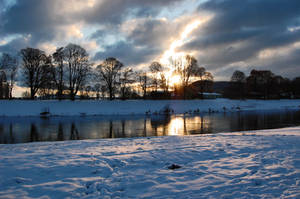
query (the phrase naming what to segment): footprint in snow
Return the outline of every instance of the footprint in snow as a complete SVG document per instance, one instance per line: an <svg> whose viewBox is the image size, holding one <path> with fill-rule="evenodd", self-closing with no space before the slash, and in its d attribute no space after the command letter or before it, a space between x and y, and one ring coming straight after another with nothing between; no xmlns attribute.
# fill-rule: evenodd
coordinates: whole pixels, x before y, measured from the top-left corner
<svg viewBox="0 0 300 199"><path fill-rule="evenodd" d="M173 164L167 168L173 170L178 169L182 167L180 165Z"/></svg>
<svg viewBox="0 0 300 199"><path fill-rule="evenodd" d="M14 178L15 183L20 184L25 183L30 181L32 180L20 177L15 177L17 178Z"/></svg>

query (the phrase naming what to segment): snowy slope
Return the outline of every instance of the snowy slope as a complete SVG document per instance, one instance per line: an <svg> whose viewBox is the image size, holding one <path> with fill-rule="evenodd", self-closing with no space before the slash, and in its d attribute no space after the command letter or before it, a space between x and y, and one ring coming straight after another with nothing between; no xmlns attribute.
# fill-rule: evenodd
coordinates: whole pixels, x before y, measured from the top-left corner
<svg viewBox="0 0 300 199"><path fill-rule="evenodd" d="M67 116L82 115L119 115L140 114L144 114L149 111L152 113L158 112L168 105L176 113L184 113L189 111L193 112L194 111L206 112L213 111L224 111L225 106L225 111L256 110L300 109L300 100L270 100L266 101L262 100L242 100L217 99L215 100L156 100L158 101L148 100L108 101L63 101L30 101L28 100L24 101L20 100L10 101L0 101L0 116L39 116L45 109L49 109L50 113L53 115Z"/></svg>
<svg viewBox="0 0 300 199"><path fill-rule="evenodd" d="M300 127L283 129L235 133L228 133L198 136L190 136L182 137L178 136L125 139L76 141L6 145L0 145L0 198L91 198L300 198ZM171 164L176 164L182 167L174 170L168 168Z"/></svg>

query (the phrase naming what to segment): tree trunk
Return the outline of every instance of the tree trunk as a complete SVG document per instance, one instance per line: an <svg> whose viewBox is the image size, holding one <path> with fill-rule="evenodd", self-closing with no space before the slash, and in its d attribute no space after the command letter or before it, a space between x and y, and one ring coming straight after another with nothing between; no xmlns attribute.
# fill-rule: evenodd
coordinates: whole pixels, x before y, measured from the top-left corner
<svg viewBox="0 0 300 199"><path fill-rule="evenodd" d="M112 100L113 100L113 93L111 89L109 92L109 99Z"/></svg>
<svg viewBox="0 0 300 199"><path fill-rule="evenodd" d="M9 89L9 99L11 100L13 98L12 95L12 89L13 91L12 86L10 86Z"/></svg>
<svg viewBox="0 0 300 199"><path fill-rule="evenodd" d="M75 99L75 94L72 92L71 91L70 97L73 102Z"/></svg>
<svg viewBox="0 0 300 199"><path fill-rule="evenodd" d="M3 89L4 91L3 87L3 84L4 83L0 82L0 99L3 99Z"/></svg>
<svg viewBox="0 0 300 199"><path fill-rule="evenodd" d="M33 101L35 97L35 93L33 88L31 86L30 91L30 96L32 97L30 97Z"/></svg>
<svg viewBox="0 0 300 199"><path fill-rule="evenodd" d="M57 95L58 95L58 99L61 100L62 100L62 93L61 89L59 89Z"/></svg>

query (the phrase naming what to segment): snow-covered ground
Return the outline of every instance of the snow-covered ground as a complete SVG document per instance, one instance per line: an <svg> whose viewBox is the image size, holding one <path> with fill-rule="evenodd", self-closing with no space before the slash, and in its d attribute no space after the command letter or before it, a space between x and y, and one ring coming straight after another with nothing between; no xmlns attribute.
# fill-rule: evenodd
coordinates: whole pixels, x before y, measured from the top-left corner
<svg viewBox="0 0 300 199"><path fill-rule="evenodd" d="M42 111L49 110L52 115L66 116L93 115L125 115L136 114L157 113L167 106L174 110L174 113L196 112L223 111L235 111L258 110L268 110L291 109L300 109L300 100L242 100L217 99L215 100L149 100L107 101L91 101L93 100L85 101L63 101L59 102L54 100L50 101L24 101L20 100L8 101L0 101L0 116L39 116Z"/></svg>
<svg viewBox="0 0 300 199"><path fill-rule="evenodd" d="M47 198L300 198L300 127L291 128L248 132L215 134L198 136L176 136L143 138L77 141L7 145L0 145L0 198L36 198L40 197ZM174 169L168 169L174 163L182 168Z"/></svg>

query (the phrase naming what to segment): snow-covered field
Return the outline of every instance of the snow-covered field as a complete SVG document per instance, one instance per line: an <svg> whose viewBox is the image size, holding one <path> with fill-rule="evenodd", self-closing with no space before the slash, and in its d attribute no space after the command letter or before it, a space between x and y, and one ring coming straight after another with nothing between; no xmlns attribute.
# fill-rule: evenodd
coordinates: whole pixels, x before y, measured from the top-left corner
<svg viewBox="0 0 300 199"><path fill-rule="evenodd" d="M250 132L227 133L197 136L176 136L143 138L77 141L37 143L10 145L0 145L0 198L36 198L40 197L47 198L300 198L300 127ZM168 169L174 163L182 168L174 169Z"/></svg>
<svg viewBox="0 0 300 199"><path fill-rule="evenodd" d="M228 111L264 110L296 109L300 109L300 100L242 100L218 99L214 100L149 100L107 101L62 101L61 102L53 100L47 101L24 101L20 100L8 101L0 101L0 116L39 116L42 111L49 110L52 115L67 116L92 115L121 115L140 114L151 113L149 114L157 113L167 106L174 110L174 112L179 114L187 112L191 112Z"/></svg>

